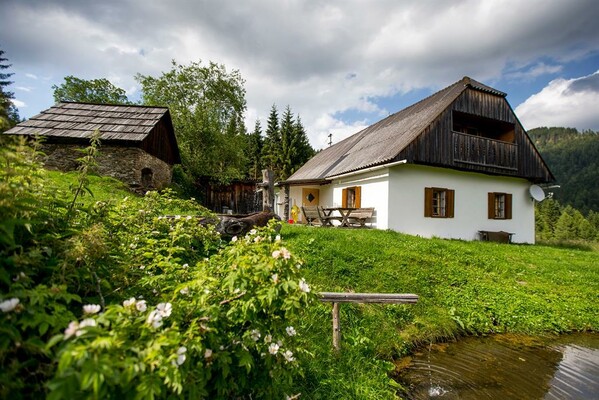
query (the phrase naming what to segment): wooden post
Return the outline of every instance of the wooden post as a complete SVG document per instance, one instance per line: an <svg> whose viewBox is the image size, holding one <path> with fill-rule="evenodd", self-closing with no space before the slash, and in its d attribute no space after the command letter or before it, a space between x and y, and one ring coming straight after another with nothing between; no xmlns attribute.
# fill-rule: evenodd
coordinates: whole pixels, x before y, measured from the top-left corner
<svg viewBox="0 0 599 400"><path fill-rule="evenodd" d="M261 186L263 191L263 211L269 211L274 212L274 175L273 170L267 169L262 170L263 182L258 186Z"/></svg>
<svg viewBox="0 0 599 400"><path fill-rule="evenodd" d="M333 344L333 348L337 351L341 350L340 349L340 337L339 314L339 303L335 302L333 302L332 316L333 322L333 336L332 340Z"/></svg>
<svg viewBox="0 0 599 400"><path fill-rule="evenodd" d="M333 303L332 317L333 321L333 347L336 351L340 351L340 330L339 307L339 303L343 302L354 303L370 303L393 304L412 304L417 302L419 298L416 294L381 293L348 293L326 292L320 292L320 301Z"/></svg>
<svg viewBox="0 0 599 400"><path fill-rule="evenodd" d="M289 199L289 189L290 191L289 185L285 185L283 186L284 192L284 201L283 205L284 209L284 219L285 221L289 221L290 214Z"/></svg>

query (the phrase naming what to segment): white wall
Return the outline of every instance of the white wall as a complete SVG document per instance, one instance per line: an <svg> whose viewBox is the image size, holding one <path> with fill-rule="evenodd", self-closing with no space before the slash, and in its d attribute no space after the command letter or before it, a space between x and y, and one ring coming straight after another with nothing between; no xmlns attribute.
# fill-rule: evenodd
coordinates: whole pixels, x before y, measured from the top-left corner
<svg viewBox="0 0 599 400"><path fill-rule="evenodd" d="M386 168L369 172L340 178L333 181L332 188L332 206L342 206L342 190L348 187L361 186L361 207L374 207L375 211L372 219L368 221L365 225L387 230L388 226L389 170Z"/></svg>
<svg viewBox="0 0 599 400"><path fill-rule="evenodd" d="M389 195L390 212L389 217L389 228L398 231L428 237L436 237L470 240L478 240L478 230L503 231L514 233L513 242L534 243L535 238L534 205L528 192L531 183L524 179L490 176L482 174L454 171L446 169L406 164L390 168L389 177L390 182ZM424 218L424 187L433 187L446 188L455 190L455 209L454 218ZM500 220L488 219L488 192L512 193L512 220Z"/></svg>

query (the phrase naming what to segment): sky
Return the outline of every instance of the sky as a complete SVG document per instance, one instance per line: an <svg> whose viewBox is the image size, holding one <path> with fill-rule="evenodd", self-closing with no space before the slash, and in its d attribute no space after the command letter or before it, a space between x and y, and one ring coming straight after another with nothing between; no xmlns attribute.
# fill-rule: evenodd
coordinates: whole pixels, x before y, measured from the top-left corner
<svg viewBox="0 0 599 400"><path fill-rule="evenodd" d="M126 91L129 99L140 100L140 87L134 78L136 74L158 76L171 69L171 59L185 65L197 61L222 63L228 71L238 70L245 81L247 108L245 121L250 132L258 118L264 128L273 103L281 114L288 104L293 114L301 117L313 147L320 149L327 146L329 133L335 143L392 114L467 76L507 93L507 99L526 129L542 126L562 126L599 131L599 5L596 0L370 0L312 0L100 0L0 0L0 47L11 66L13 91L20 116L28 119L53 105L53 85L60 85L69 74L84 79L106 78Z"/></svg>

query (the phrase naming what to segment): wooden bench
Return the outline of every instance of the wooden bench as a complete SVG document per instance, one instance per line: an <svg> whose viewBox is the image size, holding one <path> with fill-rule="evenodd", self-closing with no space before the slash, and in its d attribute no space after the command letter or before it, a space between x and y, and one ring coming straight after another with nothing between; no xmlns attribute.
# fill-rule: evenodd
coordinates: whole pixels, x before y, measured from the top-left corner
<svg viewBox="0 0 599 400"><path fill-rule="evenodd" d="M374 212L374 208L358 208L357 210L352 210L348 217L348 225L353 226L364 227L367 219L371 219Z"/></svg>
<svg viewBox="0 0 599 400"><path fill-rule="evenodd" d="M331 212L327 213L323 210L323 207L317 205L317 209L322 226L333 226L332 221L337 221L341 222L344 218L340 216L335 216L331 215Z"/></svg>
<svg viewBox="0 0 599 400"><path fill-rule="evenodd" d="M318 208L318 206L302 206L301 209L307 224L307 225L312 226L314 225L314 222L321 223Z"/></svg>
<svg viewBox="0 0 599 400"><path fill-rule="evenodd" d="M512 243L512 237L514 233L505 232L503 231L479 231L480 236L482 241L489 241L501 243Z"/></svg>

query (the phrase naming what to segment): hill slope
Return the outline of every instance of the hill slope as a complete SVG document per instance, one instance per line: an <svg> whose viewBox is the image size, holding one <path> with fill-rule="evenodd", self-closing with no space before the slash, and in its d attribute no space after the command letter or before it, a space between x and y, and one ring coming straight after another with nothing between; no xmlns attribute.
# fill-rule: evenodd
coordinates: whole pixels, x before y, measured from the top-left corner
<svg viewBox="0 0 599 400"><path fill-rule="evenodd" d="M599 134L592 131L579 132L572 128L553 128L538 128L528 131L529 135L554 174L561 188L551 190L554 194L554 198L564 205L570 205L586 214L591 210L599 212Z"/></svg>

